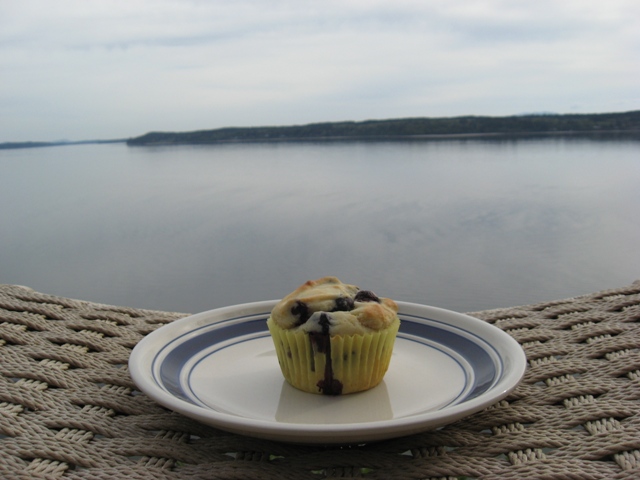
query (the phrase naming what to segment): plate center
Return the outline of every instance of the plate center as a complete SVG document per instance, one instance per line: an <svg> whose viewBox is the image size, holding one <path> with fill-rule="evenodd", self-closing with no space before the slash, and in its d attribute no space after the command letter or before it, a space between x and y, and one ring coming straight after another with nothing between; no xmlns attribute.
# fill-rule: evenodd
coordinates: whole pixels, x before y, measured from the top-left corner
<svg viewBox="0 0 640 480"><path fill-rule="evenodd" d="M459 355L440 346L397 337L390 367L382 383L370 391L335 397L318 395L302 392L290 386L281 375L271 337L267 336L245 341L240 341L221 349L204 350L185 365L179 378L182 388L192 402L215 411L245 418L296 424L342 424L371 422L395 419L441 409L462 398L473 382L473 369Z"/></svg>

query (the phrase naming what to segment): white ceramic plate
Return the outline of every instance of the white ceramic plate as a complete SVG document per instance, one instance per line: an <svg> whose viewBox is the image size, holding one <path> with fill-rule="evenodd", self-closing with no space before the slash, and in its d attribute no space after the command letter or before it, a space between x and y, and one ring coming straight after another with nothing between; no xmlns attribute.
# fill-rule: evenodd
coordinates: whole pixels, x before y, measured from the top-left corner
<svg viewBox="0 0 640 480"><path fill-rule="evenodd" d="M290 386L283 378L266 324L269 313L277 300L239 305L208 311L184 318L162 327L144 338L134 349L129 362L130 372L139 389L163 406L214 427L245 435L281 441L314 444L339 444L368 442L422 432L453 422L495 403L513 390L524 374L526 362L524 353L516 341L498 328L469 316L429 306L398 302L401 322L389 369L382 383L369 391L341 396L325 396L301 392Z"/></svg>

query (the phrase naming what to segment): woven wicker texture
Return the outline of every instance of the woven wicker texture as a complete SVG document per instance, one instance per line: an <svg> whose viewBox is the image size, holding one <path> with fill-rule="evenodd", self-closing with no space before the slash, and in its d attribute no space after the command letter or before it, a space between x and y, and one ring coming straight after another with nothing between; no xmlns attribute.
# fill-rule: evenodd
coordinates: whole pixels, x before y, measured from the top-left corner
<svg viewBox="0 0 640 480"><path fill-rule="evenodd" d="M640 479L640 281L630 286L541 304L471 313L507 332L523 345L529 363L523 382L506 399L488 409L439 430L376 443L346 447L297 446L239 436L210 428L160 407L136 389L128 373L127 362L132 349L143 336L184 314L116 307L57 297L10 284L0 287L0 479L312 479L358 477L368 479L522 479Z"/></svg>

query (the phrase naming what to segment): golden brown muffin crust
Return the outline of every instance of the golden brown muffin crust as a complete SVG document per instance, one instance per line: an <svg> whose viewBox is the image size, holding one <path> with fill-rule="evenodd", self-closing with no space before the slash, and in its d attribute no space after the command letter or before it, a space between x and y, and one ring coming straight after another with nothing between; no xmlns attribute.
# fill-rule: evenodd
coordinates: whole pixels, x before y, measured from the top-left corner
<svg viewBox="0 0 640 480"><path fill-rule="evenodd" d="M326 314L331 324L330 331L332 335L363 333L387 328L397 317L398 308L396 303L390 299L376 296L373 292L362 290L357 286L343 283L336 277L328 276L314 280L310 280L301 285L281 300L274 308L271 315L274 322L283 329L299 328L308 331L313 331L317 326L318 314Z"/></svg>

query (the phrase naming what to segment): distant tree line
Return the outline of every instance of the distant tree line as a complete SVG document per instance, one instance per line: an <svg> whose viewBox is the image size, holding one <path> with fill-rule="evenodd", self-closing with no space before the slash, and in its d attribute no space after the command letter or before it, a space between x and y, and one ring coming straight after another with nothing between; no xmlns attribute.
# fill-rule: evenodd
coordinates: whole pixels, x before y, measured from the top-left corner
<svg viewBox="0 0 640 480"><path fill-rule="evenodd" d="M271 141L344 138L359 138L363 139L452 135L471 135L504 134L511 135L536 133L589 132L640 131L640 110L621 113L586 114L537 114L499 117L481 116L468 116L437 118L412 118L381 120L318 123L294 126L250 127L234 127L186 132L152 132L128 140L127 144L132 146L143 145L200 144L225 142Z"/></svg>
<svg viewBox="0 0 640 480"><path fill-rule="evenodd" d="M58 145L58 143L52 142L7 142L5 143L0 143L0 149L12 149L27 148L44 147Z"/></svg>
<svg viewBox="0 0 640 480"><path fill-rule="evenodd" d="M76 141L41 142L34 141L16 142L8 142L0 143L0 149L14 149L31 148L46 147L70 145L95 144L123 143L127 140L123 139L115 139L113 140L98 140Z"/></svg>

